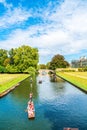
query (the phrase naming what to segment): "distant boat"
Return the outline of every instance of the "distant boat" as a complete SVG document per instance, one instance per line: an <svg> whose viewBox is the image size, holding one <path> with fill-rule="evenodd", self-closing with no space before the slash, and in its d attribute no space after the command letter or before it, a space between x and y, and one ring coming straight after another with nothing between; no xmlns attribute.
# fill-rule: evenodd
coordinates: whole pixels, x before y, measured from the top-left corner
<svg viewBox="0 0 87 130"><path fill-rule="evenodd" d="M33 101L29 101L28 104L27 110L28 114L28 118L31 119L35 118L35 110Z"/></svg>
<svg viewBox="0 0 87 130"><path fill-rule="evenodd" d="M38 80L40 81L37 83L41 84L42 82L42 80Z"/></svg>

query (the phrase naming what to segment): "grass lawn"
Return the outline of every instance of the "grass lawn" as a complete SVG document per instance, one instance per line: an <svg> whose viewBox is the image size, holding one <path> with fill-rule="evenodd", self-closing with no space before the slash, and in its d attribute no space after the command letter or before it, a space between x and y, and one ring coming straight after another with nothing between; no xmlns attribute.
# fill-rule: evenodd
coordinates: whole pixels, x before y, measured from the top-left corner
<svg viewBox="0 0 87 130"><path fill-rule="evenodd" d="M62 77L68 81L72 83L82 89L86 91L87 91L87 72L57 72L57 76L58 75Z"/></svg>
<svg viewBox="0 0 87 130"><path fill-rule="evenodd" d="M28 77L29 77L29 74L0 74L0 93L1 93L10 88L13 86L14 86L19 82L23 80Z"/></svg>

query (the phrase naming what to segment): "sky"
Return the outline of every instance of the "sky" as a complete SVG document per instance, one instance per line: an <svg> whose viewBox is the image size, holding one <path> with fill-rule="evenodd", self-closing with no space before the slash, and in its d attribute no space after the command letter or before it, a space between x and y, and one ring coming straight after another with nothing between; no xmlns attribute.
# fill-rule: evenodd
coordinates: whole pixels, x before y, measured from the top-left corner
<svg viewBox="0 0 87 130"><path fill-rule="evenodd" d="M86 56L87 58L87 0L0 0L0 48L4 49L9 50L12 48L17 48L23 45L28 45L35 48L38 48L39 52L39 63L41 64L45 64L50 61L54 55L59 54L63 55L68 62L70 62L73 60L78 59L82 56Z"/></svg>

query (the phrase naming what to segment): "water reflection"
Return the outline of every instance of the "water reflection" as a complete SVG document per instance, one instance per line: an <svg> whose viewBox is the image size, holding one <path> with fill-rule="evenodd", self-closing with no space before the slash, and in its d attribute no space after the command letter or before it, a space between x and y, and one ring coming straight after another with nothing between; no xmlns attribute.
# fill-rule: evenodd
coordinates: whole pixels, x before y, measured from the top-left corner
<svg viewBox="0 0 87 130"><path fill-rule="evenodd" d="M13 96L14 94L16 99L17 97L20 101L20 99L25 99L25 100L29 98L29 94L32 90L35 98L38 96L37 93L38 95L37 90L36 84L36 80L35 78L31 84L30 82L30 78L28 78L25 80L13 91L12 91L11 95Z"/></svg>

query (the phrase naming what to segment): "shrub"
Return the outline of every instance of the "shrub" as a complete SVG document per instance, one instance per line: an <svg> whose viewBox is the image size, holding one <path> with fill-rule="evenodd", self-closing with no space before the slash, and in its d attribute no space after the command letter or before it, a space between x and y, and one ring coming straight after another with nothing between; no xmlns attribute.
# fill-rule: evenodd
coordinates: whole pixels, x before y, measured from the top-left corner
<svg viewBox="0 0 87 130"><path fill-rule="evenodd" d="M36 73L36 71L34 67L30 67L23 72L28 73L32 76L34 76Z"/></svg>

